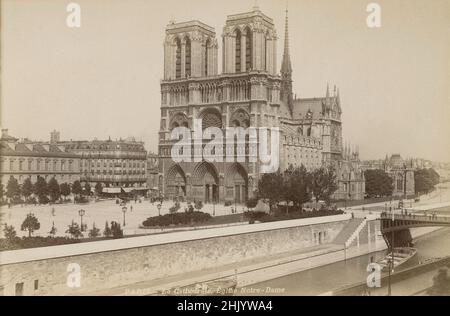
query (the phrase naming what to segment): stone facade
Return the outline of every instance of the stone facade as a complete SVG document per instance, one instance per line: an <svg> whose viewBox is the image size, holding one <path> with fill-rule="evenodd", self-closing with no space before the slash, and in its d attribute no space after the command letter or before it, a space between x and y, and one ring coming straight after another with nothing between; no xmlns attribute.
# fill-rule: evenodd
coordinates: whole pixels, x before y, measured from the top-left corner
<svg viewBox="0 0 450 316"><path fill-rule="evenodd" d="M385 172L389 174L393 181L394 190L393 191L393 196L403 197L409 197L415 195L414 167L411 161L406 161L398 154L394 154L389 158L386 156L383 167Z"/></svg>
<svg viewBox="0 0 450 316"><path fill-rule="evenodd" d="M59 142L58 145L63 146L67 151L76 155L80 160L80 181L89 183L93 187L97 182L101 183L106 193L120 193L120 188L125 188L143 191L147 191L147 152L144 147L144 143L136 141L132 138L124 140L106 140L102 141L98 140L90 141L69 141Z"/></svg>
<svg viewBox="0 0 450 316"><path fill-rule="evenodd" d="M337 162L338 166L336 169L337 171L338 187L337 191L333 195L333 199L338 200L362 200L365 196L365 182L364 171L361 166L361 162L359 158L359 151L355 147L352 151L351 146L344 145L343 158Z"/></svg>
<svg viewBox="0 0 450 316"><path fill-rule="evenodd" d="M194 119L203 119L202 128L217 127L225 133L226 127L254 127L279 128L281 133L280 144L280 171L286 170L291 165L298 166L303 165L310 171L323 166L332 166L337 169L347 165L348 172L338 172L339 177L351 172L355 175L360 174L359 165L352 160L344 161L342 135L341 106L339 91L335 88L332 95L327 87L326 97L301 99L294 96L292 90L292 67L289 54L288 18L286 14L285 42L281 73L277 72L277 33L273 21L256 7L250 12L228 16L222 33L222 74L218 74L217 61L218 48L214 29L198 21L169 24L166 29L166 38L164 44L164 75L161 85L161 120L159 136L159 155L161 160L159 168L159 183L161 192L167 198L178 197L202 200L206 202L231 201L241 203L254 194L260 175L260 162L250 162L249 144L258 144L258 139L249 139L243 144L237 144L234 156L243 158L235 162L220 162L210 163L202 161L201 154L194 152L192 157L201 156L196 162L176 163L171 159L171 149L175 141L171 139L171 131L178 126L193 129ZM354 195L350 194L351 199L364 197L364 178L356 177L350 181L357 183ZM349 179L339 178L341 188L345 186Z"/></svg>
<svg viewBox="0 0 450 316"><path fill-rule="evenodd" d="M38 142L25 139L21 140L8 135L8 130L4 129L0 141L0 171L1 183L6 187L10 177L15 177L21 185L29 177L34 184L39 176L49 181L53 177L60 183L72 183L77 180L80 180L80 159L77 155L66 150L65 146L44 142Z"/></svg>
<svg viewBox="0 0 450 316"><path fill-rule="evenodd" d="M214 29L198 21L169 24L166 29L164 79L161 84L162 103L159 147L160 165L160 190L166 198L179 197L207 202L232 201L242 203L255 192L260 166L257 162L251 162L248 143L236 144L234 153L223 152L241 158L233 162L210 163L194 158L202 153L193 152L194 162L175 163L171 157L171 149L174 141L170 139L173 128L182 126L193 129L194 119L202 119L202 128L217 127L225 133L227 127L279 127L278 119L280 79L276 71L276 31L272 20L256 8L253 12L228 16L223 32L223 74L218 74L217 56L218 50Z"/></svg>

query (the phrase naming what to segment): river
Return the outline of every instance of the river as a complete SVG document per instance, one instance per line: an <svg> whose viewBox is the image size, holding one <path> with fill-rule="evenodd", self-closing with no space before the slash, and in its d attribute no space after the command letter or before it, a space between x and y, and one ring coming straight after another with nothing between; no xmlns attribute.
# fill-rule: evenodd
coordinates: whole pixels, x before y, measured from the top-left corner
<svg viewBox="0 0 450 316"><path fill-rule="evenodd" d="M292 295L296 296L311 295L317 295L331 291L355 283L362 282L367 279L368 273L366 270L368 264L371 260L376 261L385 255L385 251L363 256L345 261L338 262L324 266L300 272L275 279L251 285L249 288L258 289L271 295ZM404 269L416 265L428 259L450 256L450 228L444 228L421 237L415 240L415 246L418 250L418 255L397 269Z"/></svg>

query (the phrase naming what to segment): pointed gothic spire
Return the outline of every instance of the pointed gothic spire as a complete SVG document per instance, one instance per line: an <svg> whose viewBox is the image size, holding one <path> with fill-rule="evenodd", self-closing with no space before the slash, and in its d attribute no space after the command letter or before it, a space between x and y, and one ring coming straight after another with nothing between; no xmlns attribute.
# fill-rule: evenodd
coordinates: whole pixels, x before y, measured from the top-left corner
<svg viewBox="0 0 450 316"><path fill-rule="evenodd" d="M283 55L281 72L284 73L292 73L292 67L290 58L289 47L289 41L288 20L288 10L286 7L285 27L284 51Z"/></svg>
<svg viewBox="0 0 450 316"><path fill-rule="evenodd" d="M343 159L346 160L347 158L347 142L345 139L344 144L343 155Z"/></svg>
<svg viewBox="0 0 450 316"><path fill-rule="evenodd" d="M326 95L326 99L328 100L330 96L329 87L329 83L327 83Z"/></svg>

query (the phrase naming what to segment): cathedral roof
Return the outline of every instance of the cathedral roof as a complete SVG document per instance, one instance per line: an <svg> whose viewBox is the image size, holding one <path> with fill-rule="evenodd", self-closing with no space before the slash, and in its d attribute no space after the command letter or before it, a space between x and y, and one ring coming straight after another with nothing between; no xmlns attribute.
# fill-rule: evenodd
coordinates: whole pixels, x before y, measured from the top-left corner
<svg viewBox="0 0 450 316"><path fill-rule="evenodd" d="M324 106L326 98L310 98L306 99L295 99L293 103L293 119L318 119L322 118L325 110Z"/></svg>
<svg viewBox="0 0 450 316"><path fill-rule="evenodd" d="M389 165L392 167L403 167L404 165L404 161L400 154L394 154L390 157L389 161Z"/></svg>

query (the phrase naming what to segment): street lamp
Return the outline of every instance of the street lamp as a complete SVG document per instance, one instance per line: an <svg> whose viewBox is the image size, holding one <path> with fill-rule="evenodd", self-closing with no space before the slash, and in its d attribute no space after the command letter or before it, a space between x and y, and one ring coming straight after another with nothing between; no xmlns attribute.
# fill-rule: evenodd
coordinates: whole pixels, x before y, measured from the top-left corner
<svg viewBox="0 0 450 316"><path fill-rule="evenodd" d="M127 208L125 205L123 208L122 206L123 218L123 226L127 225L126 224L125 219L125 214L127 210Z"/></svg>
<svg viewBox="0 0 450 316"><path fill-rule="evenodd" d="M391 273L393 272L394 264L394 230L392 230L391 233L391 255L391 259L388 258L388 267L389 271L388 280L388 296L391 296L392 291L391 290ZM392 225L393 227L394 225L395 218L394 215L394 210L391 205L390 208L391 215Z"/></svg>
<svg viewBox="0 0 450 316"><path fill-rule="evenodd" d="M80 228L82 232L83 230L83 224L82 219L85 214L85 210L84 209L80 209L78 212L78 213L80 217Z"/></svg>
<svg viewBox="0 0 450 316"><path fill-rule="evenodd" d="M157 203L158 215L161 216L160 212L161 208L161 204L159 203L158 205Z"/></svg>

